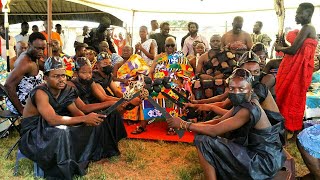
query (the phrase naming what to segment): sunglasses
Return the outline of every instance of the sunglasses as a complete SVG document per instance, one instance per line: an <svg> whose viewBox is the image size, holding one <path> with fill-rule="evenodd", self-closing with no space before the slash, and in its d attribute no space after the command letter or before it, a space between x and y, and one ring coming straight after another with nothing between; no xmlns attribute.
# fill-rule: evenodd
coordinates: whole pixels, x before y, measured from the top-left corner
<svg viewBox="0 0 320 180"><path fill-rule="evenodd" d="M175 47L175 44L167 44L164 46L169 47L173 47L171 48Z"/></svg>

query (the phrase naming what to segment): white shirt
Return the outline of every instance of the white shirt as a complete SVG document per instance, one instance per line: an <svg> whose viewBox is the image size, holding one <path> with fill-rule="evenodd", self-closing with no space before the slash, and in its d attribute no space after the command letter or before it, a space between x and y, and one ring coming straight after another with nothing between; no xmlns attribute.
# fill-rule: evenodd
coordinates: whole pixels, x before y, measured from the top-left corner
<svg viewBox="0 0 320 180"><path fill-rule="evenodd" d="M87 38L91 36L88 34L84 36L82 35L80 35L76 37L76 41L80 43L84 43L84 38Z"/></svg>
<svg viewBox="0 0 320 180"><path fill-rule="evenodd" d="M15 37L16 42L22 41L23 42L28 43L29 38L29 34L21 35L23 34L19 34L15 36Z"/></svg>
<svg viewBox="0 0 320 180"><path fill-rule="evenodd" d="M205 37L201 35L197 34L198 35L194 38L190 36L189 36L185 39L182 51L183 51L184 55L191 55L189 54L194 55L193 42L197 40L204 43L206 48L205 48L207 52L210 48L209 49L209 44Z"/></svg>

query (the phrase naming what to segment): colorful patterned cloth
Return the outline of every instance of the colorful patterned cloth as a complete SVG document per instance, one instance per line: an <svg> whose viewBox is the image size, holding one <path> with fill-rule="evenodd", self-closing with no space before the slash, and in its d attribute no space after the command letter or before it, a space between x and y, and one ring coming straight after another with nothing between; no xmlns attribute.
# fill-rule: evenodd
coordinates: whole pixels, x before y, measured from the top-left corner
<svg viewBox="0 0 320 180"><path fill-rule="evenodd" d="M66 75L72 78L75 70L75 65L72 58L68 57L69 56L62 55L61 57L63 60L65 64L66 68Z"/></svg>
<svg viewBox="0 0 320 180"><path fill-rule="evenodd" d="M121 79L127 79L131 81L139 80L137 79L138 75L142 74L144 75L148 75L150 67L147 64L143 59L142 57L136 54L134 54L118 69L117 73L117 77ZM123 119L130 120L144 120L143 116L140 115L144 114L138 111L143 108L141 107L136 106L134 109L126 111L123 115ZM121 81L119 88L120 88L122 92L124 92L130 88L124 84ZM142 104L145 104L144 100Z"/></svg>
<svg viewBox="0 0 320 180"><path fill-rule="evenodd" d="M191 84L192 86L191 80L194 76L193 69L188 60L180 50L174 53L169 55L165 53L161 53L159 58L156 60L157 64L155 70L154 78L159 78L170 77L171 81L171 88L174 88L182 94L186 96L187 92L191 93ZM182 110L168 100L163 98L162 93L153 95L157 97L157 102L166 102L164 108L166 108L167 112L173 116L185 118L186 114ZM163 88L162 91L167 93L172 97L178 99L172 91Z"/></svg>
<svg viewBox="0 0 320 180"><path fill-rule="evenodd" d="M7 68L7 63L5 59L3 59L0 55L0 84L4 85L4 84L6 80L8 75ZM6 105L5 100L1 100L0 102L0 106L4 109L6 108Z"/></svg>
<svg viewBox="0 0 320 180"><path fill-rule="evenodd" d="M140 55L134 54L118 69L117 73L117 77L123 79L127 79L136 78L138 74L142 74L147 75L149 72L149 67L142 57Z"/></svg>

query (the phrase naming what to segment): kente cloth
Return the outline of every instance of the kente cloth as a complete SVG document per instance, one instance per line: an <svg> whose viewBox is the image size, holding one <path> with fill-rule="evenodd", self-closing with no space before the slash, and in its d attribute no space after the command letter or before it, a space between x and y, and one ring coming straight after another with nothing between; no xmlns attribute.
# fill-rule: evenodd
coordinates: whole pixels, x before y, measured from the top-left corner
<svg viewBox="0 0 320 180"><path fill-rule="evenodd" d="M312 156L316 158L320 159L320 124L316 124L314 125L309 127L300 132L298 136L298 139L303 148Z"/></svg>
<svg viewBox="0 0 320 180"><path fill-rule="evenodd" d="M72 58L67 56L63 54L60 55L60 56L63 60L64 64L65 62L66 75L70 77L71 78L72 78L75 70L75 65Z"/></svg>
<svg viewBox="0 0 320 180"><path fill-rule="evenodd" d="M281 113L285 119L285 126L287 130L294 131L302 129L302 123L305 109L306 101L306 93L311 82L314 65L314 59L315 49L317 45L317 41L308 37L303 43L303 44L294 55L285 54L285 56L282 61L279 67L276 79L277 79L275 89L277 100L276 98L277 104ZM297 30L288 33L287 38L289 42L293 43L295 38L298 34Z"/></svg>
<svg viewBox="0 0 320 180"><path fill-rule="evenodd" d="M88 164L91 161L95 161L120 154L117 143L120 137L116 137L110 130L110 120L112 120L113 116L108 117L98 126L86 126L82 124L71 126L60 125L58 126L51 126L39 115L28 117L23 119L21 123L21 139L19 142L19 148L24 155L39 165L44 171L46 178L71 179L76 175L85 175ZM66 108L78 98L76 91L73 87L69 86L62 90L58 98L56 99L46 86L38 86L30 93L30 97L35 107L36 105L35 95L38 90L42 90L48 95L50 104L55 110L57 114L63 116L71 114Z"/></svg>
<svg viewBox="0 0 320 180"><path fill-rule="evenodd" d="M32 89L33 89L37 86L43 82L43 73L40 69L38 73L36 76L29 76L27 75L23 76L23 77L20 82L16 88L16 92L19 100L22 106L25 106L27 98ZM19 114L10 100L7 97L6 102L8 108L12 113Z"/></svg>
<svg viewBox="0 0 320 180"><path fill-rule="evenodd" d="M157 42L153 39L149 39L145 41L146 42L141 43L143 50L144 48L147 52L151 52L150 51L151 44L154 44L155 48L155 54L159 54L157 52ZM151 66L153 62L153 59L151 59L141 51L141 56L146 62L149 66Z"/></svg>
<svg viewBox="0 0 320 180"><path fill-rule="evenodd" d="M206 161L215 168L217 175L217 179L225 179L246 180L250 179L259 180L272 179L281 168L285 161L285 157L282 151L282 145L279 137L280 123L263 129L255 129L254 127L259 120L260 120L261 114L260 108L255 104L251 102L247 102L235 107L233 114L234 116L240 109L244 108L248 109L250 113L250 120L244 125L231 133L231 137L230 139L219 137L212 137L205 135L196 135L195 140L195 144L202 154Z"/></svg>
<svg viewBox="0 0 320 180"><path fill-rule="evenodd" d="M194 76L194 71L187 58L181 51L178 51L174 53L169 55L165 53L161 53L159 58L157 60L156 59L157 63L155 70L154 78L163 78L168 75L170 78L179 77L183 79L191 80Z"/></svg>
<svg viewBox="0 0 320 180"><path fill-rule="evenodd" d="M191 80L194 76L193 69L188 60L181 51L178 51L169 55L165 53L161 53L158 59L156 59L157 64L155 68L155 74L152 76L155 78L159 78L170 77L170 81L171 88L174 88L184 96L188 98L188 94L192 93L191 87L192 85ZM173 116L182 118L186 117L185 111L175 105L170 103L163 103L162 107L166 108L166 111ZM157 99L157 102L169 102L169 100L165 99L161 93L158 94L156 93L151 94ZM176 100L179 98L172 90L168 89L164 89L163 86L162 91L166 93Z"/></svg>
<svg viewBox="0 0 320 180"><path fill-rule="evenodd" d="M135 55L131 55L129 59L118 69L117 73L117 77L121 79L125 79L130 80L132 81L137 80L139 74L146 75L150 74L149 73L150 68L146 62L140 55L134 54ZM130 120L144 120L144 117L140 116L141 114L142 108L138 106L137 105L134 109L125 111L122 115L123 119ZM124 83L120 82L120 87L119 85L120 91L124 93L125 91L129 90L129 86L125 85ZM141 103L145 103L144 101Z"/></svg>
<svg viewBox="0 0 320 180"><path fill-rule="evenodd" d="M127 79L134 78L138 76L138 74L142 74L147 75L149 72L150 68L147 64L145 60L139 55L136 54L132 54L129 59L118 69L117 73L117 77L121 79Z"/></svg>

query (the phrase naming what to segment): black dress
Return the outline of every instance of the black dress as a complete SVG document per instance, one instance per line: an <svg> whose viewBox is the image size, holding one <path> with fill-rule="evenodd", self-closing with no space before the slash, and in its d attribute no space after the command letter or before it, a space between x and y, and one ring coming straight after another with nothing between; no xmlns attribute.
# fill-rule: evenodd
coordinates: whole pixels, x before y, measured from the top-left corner
<svg viewBox="0 0 320 180"><path fill-rule="evenodd" d="M123 120L120 113L116 110L112 112L111 113L107 118L108 119L107 123L107 127L112 134L116 142L120 141L123 138L127 137L127 133L124 126ZM81 100L87 104L97 103L101 102L93 95L91 85L85 85L79 82L78 78L74 80L72 80L72 81L76 87L77 91L78 94ZM98 114L101 111L97 111Z"/></svg>
<svg viewBox="0 0 320 180"><path fill-rule="evenodd" d="M90 161L97 161L103 158L111 157L120 154L117 143L120 137L114 137L114 134L109 130L108 119L113 117L107 117L99 126L93 127L80 124L76 126L67 126L63 125L57 126L50 126L42 117L37 115L23 119L21 125L21 139L19 143L19 148L24 155L39 165L44 170L46 178L68 179L72 179L74 175L86 175L86 169ZM75 88L68 86L62 90L58 98L56 100L54 97L46 86L39 86L30 92L30 97L33 103L36 107L35 98L35 94L37 90L43 90L49 97L49 102L56 112L58 114L64 116L71 114L65 109L78 97Z"/></svg>
<svg viewBox="0 0 320 180"><path fill-rule="evenodd" d="M195 144L205 158L215 169L217 174L217 178L223 180L229 179L246 180L251 179L258 180L271 179L281 168L285 160L285 157L282 151L282 146L279 135L279 132L281 124L279 123L264 129L255 129L254 127L261 117L261 112L258 106L251 102L248 102L234 108L233 115L237 113L242 108L247 108L250 112L250 120L243 126L231 133L232 137L228 139L220 137L212 137L204 135L196 135L195 140Z"/></svg>

